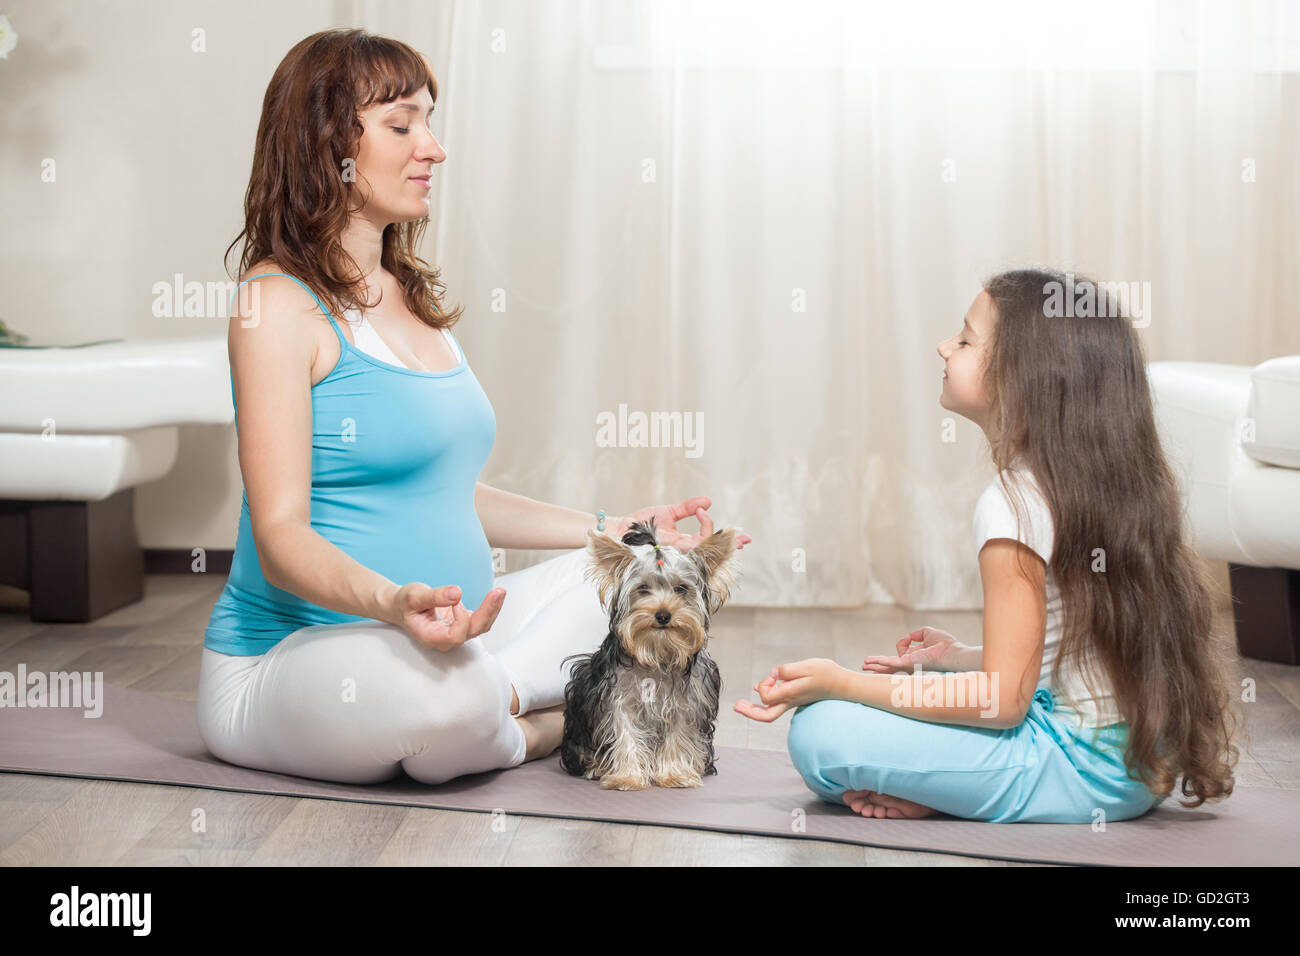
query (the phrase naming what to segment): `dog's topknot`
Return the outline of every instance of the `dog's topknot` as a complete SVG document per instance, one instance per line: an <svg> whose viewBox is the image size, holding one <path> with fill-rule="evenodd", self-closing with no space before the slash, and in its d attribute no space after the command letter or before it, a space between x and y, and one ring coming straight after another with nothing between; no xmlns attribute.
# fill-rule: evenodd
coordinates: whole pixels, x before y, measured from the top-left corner
<svg viewBox="0 0 1300 956"><path fill-rule="evenodd" d="M657 546L657 534L653 515L646 523L635 522L621 539L624 544L634 546L646 544Z"/></svg>

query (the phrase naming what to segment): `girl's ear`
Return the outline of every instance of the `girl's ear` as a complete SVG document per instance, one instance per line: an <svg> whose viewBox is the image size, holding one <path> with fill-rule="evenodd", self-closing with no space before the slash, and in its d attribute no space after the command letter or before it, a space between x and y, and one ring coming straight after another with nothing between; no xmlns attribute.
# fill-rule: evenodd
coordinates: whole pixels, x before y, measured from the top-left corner
<svg viewBox="0 0 1300 956"><path fill-rule="evenodd" d="M595 582L597 586L601 605L604 609L609 610L609 600L618 582L624 575L636 557L632 549L607 535L588 530L587 534L588 540L587 551L591 559L591 563L584 573L584 577Z"/></svg>

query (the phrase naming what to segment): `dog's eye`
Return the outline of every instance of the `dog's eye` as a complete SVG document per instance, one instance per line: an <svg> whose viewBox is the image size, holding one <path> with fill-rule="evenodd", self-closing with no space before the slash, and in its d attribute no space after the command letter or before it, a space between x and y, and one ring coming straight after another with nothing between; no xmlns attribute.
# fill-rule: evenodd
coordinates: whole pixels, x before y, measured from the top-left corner
<svg viewBox="0 0 1300 956"><path fill-rule="evenodd" d="M650 588L646 585L642 584L637 589L638 593L644 594L649 593Z"/></svg>
<svg viewBox="0 0 1300 956"><path fill-rule="evenodd" d="M685 584L678 584L675 589L677 593L682 594L689 592L689 586Z"/></svg>

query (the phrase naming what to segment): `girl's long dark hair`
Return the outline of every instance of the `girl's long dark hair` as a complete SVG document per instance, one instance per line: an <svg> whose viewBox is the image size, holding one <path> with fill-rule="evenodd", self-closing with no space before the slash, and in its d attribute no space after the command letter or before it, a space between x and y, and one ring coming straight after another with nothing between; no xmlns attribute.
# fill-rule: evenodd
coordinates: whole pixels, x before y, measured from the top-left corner
<svg viewBox="0 0 1300 956"><path fill-rule="evenodd" d="M1026 269L1000 273L984 283L996 316L984 377L992 402L989 419L993 460L1019 514L1024 514L1020 490L1007 482L1007 469L1017 458L1036 478L1054 521L1054 545L1050 569L1062 598L1063 634L1051 680L1057 686L1064 661L1078 668L1091 694L1100 668L1111 683L1120 715L1130 728L1125 760L1131 774L1158 795L1168 795L1180 778L1191 808L1230 795L1238 752L1231 741L1238 716L1231 710L1231 650L1213 639L1212 587L1204 566L1188 544L1180 492L1159 440L1141 342L1114 288L1092 282L1096 314L1084 317L1068 303L1069 292L1092 280L1049 270Z"/></svg>
<svg viewBox="0 0 1300 956"><path fill-rule="evenodd" d="M436 103L438 86L427 61L406 43L353 29L337 29L314 34L298 42L280 62L265 93L246 196L244 228L226 250L226 258L241 239L245 241L238 274L271 257L283 271L301 279L317 293L336 316L351 308L369 309L377 304L360 301L365 291L363 271L342 246L341 237L351 215L360 209L364 201L356 187L362 180L354 165L364 128L358 111L426 88ZM433 328L452 327L458 320L463 308L445 311L440 273L415 254L429 220L425 218L387 225L382 235L381 265L396 278L410 313Z"/></svg>

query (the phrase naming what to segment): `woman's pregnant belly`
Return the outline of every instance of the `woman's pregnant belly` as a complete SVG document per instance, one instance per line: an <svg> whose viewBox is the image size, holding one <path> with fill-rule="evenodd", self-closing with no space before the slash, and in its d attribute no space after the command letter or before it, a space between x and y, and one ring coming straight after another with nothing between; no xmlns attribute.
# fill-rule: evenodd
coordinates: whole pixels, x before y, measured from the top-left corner
<svg viewBox="0 0 1300 956"><path fill-rule="evenodd" d="M493 588L494 572L491 550L474 506L474 487L423 491L417 496L402 495L401 489L388 485L378 494L367 496L352 495L327 505L313 493L312 527L355 560L400 585L416 581L435 587L455 584L462 589L462 601L472 612Z"/></svg>

